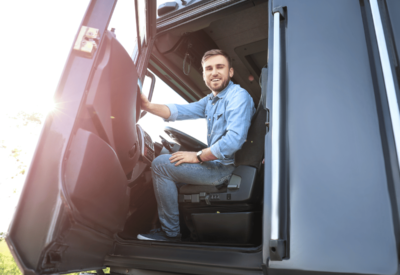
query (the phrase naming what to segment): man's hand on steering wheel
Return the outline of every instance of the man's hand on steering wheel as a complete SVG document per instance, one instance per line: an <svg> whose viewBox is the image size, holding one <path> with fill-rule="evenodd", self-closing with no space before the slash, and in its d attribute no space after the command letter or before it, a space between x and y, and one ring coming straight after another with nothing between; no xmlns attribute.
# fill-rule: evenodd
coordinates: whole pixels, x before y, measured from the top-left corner
<svg viewBox="0 0 400 275"><path fill-rule="evenodd" d="M183 163L199 163L199 161L197 157L197 152L178 151L178 152L173 153L172 155L169 159L171 163L178 162L174 165L177 166Z"/></svg>

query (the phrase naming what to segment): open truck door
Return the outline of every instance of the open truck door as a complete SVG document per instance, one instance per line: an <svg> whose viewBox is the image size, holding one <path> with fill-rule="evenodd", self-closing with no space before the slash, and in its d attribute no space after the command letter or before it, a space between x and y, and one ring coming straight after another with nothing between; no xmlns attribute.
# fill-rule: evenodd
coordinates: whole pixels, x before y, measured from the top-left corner
<svg viewBox="0 0 400 275"><path fill-rule="evenodd" d="M140 104L141 82L145 76L155 33L155 1L127 1L128 7L118 7L125 4L112 0L92 0L89 5L74 42L55 95L57 110L47 117L17 209L6 239L12 253L20 268L24 274L49 274L98 269L102 269L104 258L113 248L115 235L122 230L129 211L129 200L128 183L139 173L136 168L141 162L137 129L136 124L140 116ZM119 9L120 13L128 14L132 24L124 46L118 39L119 31L108 24L114 20L113 13Z"/></svg>
<svg viewBox="0 0 400 275"><path fill-rule="evenodd" d="M399 133L398 80L395 73L397 64L393 41L399 37L397 32L389 32L392 26L396 27L394 19L395 1L387 1L387 10L384 1L370 0L350 1L276 0L270 2L269 33L269 60L267 106L271 111L271 131L267 134L266 149L266 167L265 198L271 198L271 203L264 205L264 260L268 267L268 274L398 274L398 220L398 189L400 185L399 160L400 137Z"/></svg>

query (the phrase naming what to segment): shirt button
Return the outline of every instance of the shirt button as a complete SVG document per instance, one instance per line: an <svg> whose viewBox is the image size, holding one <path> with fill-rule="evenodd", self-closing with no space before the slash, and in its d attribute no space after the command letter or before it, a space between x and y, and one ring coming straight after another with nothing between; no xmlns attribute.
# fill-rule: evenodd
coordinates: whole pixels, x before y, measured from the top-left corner
<svg viewBox="0 0 400 275"><path fill-rule="evenodd" d="M211 105L216 105L214 103Z"/></svg>
<svg viewBox="0 0 400 275"><path fill-rule="evenodd" d="M210 122L210 119L209 120Z"/></svg>

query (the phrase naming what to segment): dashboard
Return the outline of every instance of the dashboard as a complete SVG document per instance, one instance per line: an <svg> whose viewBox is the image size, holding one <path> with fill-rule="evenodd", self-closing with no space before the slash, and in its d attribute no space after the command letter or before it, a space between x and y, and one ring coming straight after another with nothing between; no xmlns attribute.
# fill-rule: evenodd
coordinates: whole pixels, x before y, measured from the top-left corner
<svg viewBox="0 0 400 275"><path fill-rule="evenodd" d="M151 165L151 164L155 157L155 153L153 141L152 140L148 133L144 131L140 125L137 125L137 130L139 142L140 151L141 157L143 162L149 165Z"/></svg>
<svg viewBox="0 0 400 275"><path fill-rule="evenodd" d="M132 187L137 184L143 183L143 178L145 174L146 169L151 166L151 164L155 157L155 147L153 142L151 138L148 133L143 130L140 125L136 125L139 146L139 150L140 156L139 160L133 169L130 175L128 175L128 186Z"/></svg>

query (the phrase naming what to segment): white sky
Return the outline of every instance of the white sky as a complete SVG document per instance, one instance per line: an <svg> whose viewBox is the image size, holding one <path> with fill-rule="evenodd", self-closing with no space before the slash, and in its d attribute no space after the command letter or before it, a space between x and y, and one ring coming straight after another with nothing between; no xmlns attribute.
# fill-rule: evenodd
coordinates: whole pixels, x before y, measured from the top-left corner
<svg viewBox="0 0 400 275"><path fill-rule="evenodd" d="M18 165L29 166L41 129L41 125L33 125L23 126L20 120L10 118L22 111L29 113L36 112L45 116L52 106L52 99L74 39L88 4L89 0L41 0L37 1L27 0L20 1L3 1L0 11L0 24L2 28L2 37L0 47L0 232L6 232L11 219L25 179L25 175L15 175L19 170ZM206 143L206 124L204 120L169 123L168 125L179 129ZM186 103L183 99L168 88L161 80L157 79L152 102L163 103ZM139 123L155 140L159 140L158 135L163 133L164 121L148 113ZM10 156L12 148L22 150L18 161ZM116 27L117 38L121 40L128 39L123 37L124 26ZM158 0L159 4L167 0Z"/></svg>

